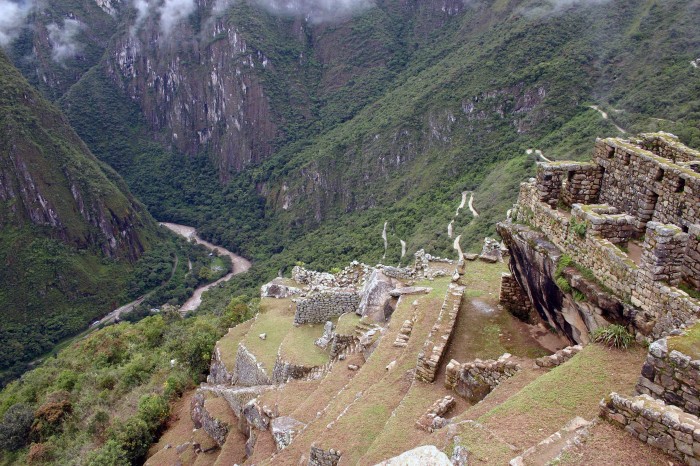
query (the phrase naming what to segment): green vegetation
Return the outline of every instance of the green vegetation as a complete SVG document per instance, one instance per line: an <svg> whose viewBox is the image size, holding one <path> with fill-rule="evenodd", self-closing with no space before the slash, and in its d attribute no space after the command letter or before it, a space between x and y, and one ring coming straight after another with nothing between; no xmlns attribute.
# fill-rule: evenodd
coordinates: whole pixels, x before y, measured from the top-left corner
<svg viewBox="0 0 700 466"><path fill-rule="evenodd" d="M155 223L143 206L132 197L123 181L113 170L92 155L68 124L57 108L40 96L0 52L0 177L3 181L0 191L0 263L0 314L3 324L0 328L0 386L22 373L30 361L44 354L60 341L84 330L92 320L115 308L124 294L129 276L140 254L160 241ZM109 234L113 234L114 248L109 247Z"/></svg>
<svg viewBox="0 0 700 466"><path fill-rule="evenodd" d="M669 351L675 350L687 355L694 359L700 358L700 325L694 325L685 331L683 335L669 337L667 341Z"/></svg>
<svg viewBox="0 0 700 466"><path fill-rule="evenodd" d="M59 464L71 461L78 451L93 451L86 464L97 465L133 464L141 461L169 415L169 401L176 399L184 390L200 382L208 371L214 345L228 328L249 317L254 308L239 299L232 309L220 315L208 314L182 320L176 311L148 317L135 324L125 322L99 330L76 342L5 388L0 395L0 443L2 464L26 464L29 454L34 460Z"/></svg>
<svg viewBox="0 0 700 466"><path fill-rule="evenodd" d="M600 327L594 330L591 334L591 339L596 342L612 347L620 349L627 349L634 341L634 337L624 326L617 324L613 324L604 327Z"/></svg>
<svg viewBox="0 0 700 466"><path fill-rule="evenodd" d="M585 222L577 222L573 217L570 221L570 225L573 232L579 236L580 238L584 238L586 234L587 228L587 226Z"/></svg>

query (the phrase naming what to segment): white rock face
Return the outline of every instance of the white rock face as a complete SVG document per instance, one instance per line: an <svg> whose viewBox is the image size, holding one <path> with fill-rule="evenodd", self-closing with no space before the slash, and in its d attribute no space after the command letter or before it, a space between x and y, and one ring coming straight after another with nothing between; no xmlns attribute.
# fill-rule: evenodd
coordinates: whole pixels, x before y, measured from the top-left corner
<svg viewBox="0 0 700 466"><path fill-rule="evenodd" d="M377 464L376 466L454 466L448 456L439 450L435 446L429 445L419 447L405 452L400 455Z"/></svg>

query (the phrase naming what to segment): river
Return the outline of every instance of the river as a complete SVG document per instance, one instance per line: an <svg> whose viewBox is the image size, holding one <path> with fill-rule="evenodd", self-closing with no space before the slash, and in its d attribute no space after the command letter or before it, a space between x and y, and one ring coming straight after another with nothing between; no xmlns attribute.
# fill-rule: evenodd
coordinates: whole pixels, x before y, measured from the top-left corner
<svg viewBox="0 0 700 466"><path fill-rule="evenodd" d="M181 306L180 311L182 315L195 310L199 307L202 301L202 294L211 288L221 283L229 280L234 276L245 272L250 268L251 264L248 260L222 247L214 245L198 236L194 227L165 222L159 224L178 234L188 239L194 239L196 243L201 244L211 250L217 250L220 255L224 255L230 257L233 265L232 272L212 283L200 287L196 289L191 297Z"/></svg>

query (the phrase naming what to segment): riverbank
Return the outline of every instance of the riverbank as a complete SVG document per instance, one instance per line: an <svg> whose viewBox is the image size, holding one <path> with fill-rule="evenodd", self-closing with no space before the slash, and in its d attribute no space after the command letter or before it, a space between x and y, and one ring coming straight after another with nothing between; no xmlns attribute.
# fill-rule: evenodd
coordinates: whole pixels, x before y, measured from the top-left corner
<svg viewBox="0 0 700 466"><path fill-rule="evenodd" d="M201 305L202 299L202 294L211 288L229 280L234 276L248 271L251 266L250 261L222 247L214 245L198 236L194 227L166 222L160 222L161 225L169 229L169 230L190 240L194 239L195 242L204 246L213 251L216 250L218 254L228 256L232 262L232 271L228 274L214 282L200 287L195 290L193 294L180 308L181 315L184 315L195 310Z"/></svg>

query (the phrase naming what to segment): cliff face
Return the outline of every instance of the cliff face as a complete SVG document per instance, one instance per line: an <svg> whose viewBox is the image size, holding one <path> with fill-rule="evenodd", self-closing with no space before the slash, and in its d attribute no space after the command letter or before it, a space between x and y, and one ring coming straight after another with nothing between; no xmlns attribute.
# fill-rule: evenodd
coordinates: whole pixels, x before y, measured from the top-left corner
<svg viewBox="0 0 700 466"><path fill-rule="evenodd" d="M0 126L0 198L2 205L0 212L0 225L21 226L28 223L45 229L49 236L82 249L97 248L107 256L135 261L144 250L144 238L142 230L153 227L153 220L128 192L117 174L96 159L73 131L59 111L29 86L4 56L0 56L0 68L2 72L2 87L0 91L0 112L2 119Z"/></svg>
<svg viewBox="0 0 700 466"><path fill-rule="evenodd" d="M68 124L61 112L37 93L0 51L0 264L0 317L3 323L0 327L0 368L3 372L0 384L20 374L27 363L48 351L60 340L78 333L93 319L114 308L125 289L132 266L157 239L156 224L145 209L129 192L121 178L111 169L96 159Z"/></svg>
<svg viewBox="0 0 700 466"><path fill-rule="evenodd" d="M531 230L523 225L508 223L500 223L497 229L509 251L510 255L509 267L513 276L527 296L542 320L568 338L572 343L585 344L589 342L589 333L599 327L615 323L626 324L633 316L634 312L631 306L625 304L612 294L603 290L596 284L585 278L573 267L565 268L558 273L581 294L577 297L571 292L565 292L557 284L557 265L562 255L561 251L541 233Z"/></svg>

